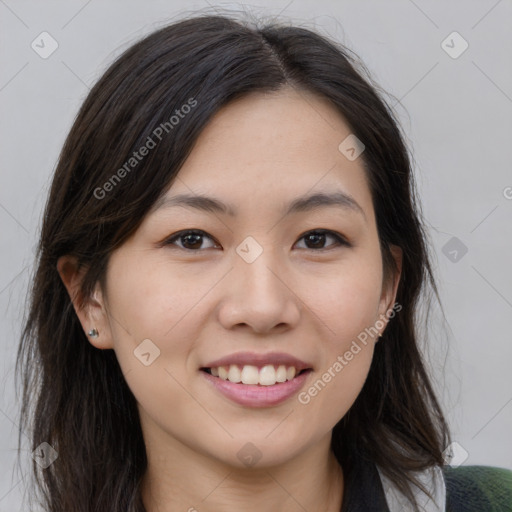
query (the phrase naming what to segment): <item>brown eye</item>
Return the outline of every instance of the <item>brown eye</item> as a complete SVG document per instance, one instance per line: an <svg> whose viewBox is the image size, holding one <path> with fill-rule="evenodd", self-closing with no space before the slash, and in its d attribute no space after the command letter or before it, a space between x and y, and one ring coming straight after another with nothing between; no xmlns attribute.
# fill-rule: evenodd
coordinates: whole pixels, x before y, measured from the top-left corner
<svg viewBox="0 0 512 512"><path fill-rule="evenodd" d="M181 247L179 244L178 247L183 249L192 251L196 251L201 249L203 244L203 239L206 238L213 241L213 239L203 231L199 230L185 230L177 233L165 241L165 245L169 245L173 244L176 245L177 240L181 241Z"/></svg>
<svg viewBox="0 0 512 512"><path fill-rule="evenodd" d="M306 244L306 249L317 250L321 250L328 249L324 247L326 240L330 238L336 242L333 244L329 244L329 247L344 246L350 246L350 244L338 233L328 230L315 230L307 233L301 237L301 240L304 239Z"/></svg>

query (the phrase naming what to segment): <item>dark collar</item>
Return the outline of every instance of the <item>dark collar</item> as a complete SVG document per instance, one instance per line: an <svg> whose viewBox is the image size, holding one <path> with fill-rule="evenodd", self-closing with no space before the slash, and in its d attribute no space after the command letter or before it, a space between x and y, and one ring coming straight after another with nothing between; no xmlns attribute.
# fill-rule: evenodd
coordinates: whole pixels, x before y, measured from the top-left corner
<svg viewBox="0 0 512 512"><path fill-rule="evenodd" d="M389 512L389 508L387 504L383 487L377 468L375 464L361 459L357 459L345 473L344 469L344 488L341 512Z"/></svg>

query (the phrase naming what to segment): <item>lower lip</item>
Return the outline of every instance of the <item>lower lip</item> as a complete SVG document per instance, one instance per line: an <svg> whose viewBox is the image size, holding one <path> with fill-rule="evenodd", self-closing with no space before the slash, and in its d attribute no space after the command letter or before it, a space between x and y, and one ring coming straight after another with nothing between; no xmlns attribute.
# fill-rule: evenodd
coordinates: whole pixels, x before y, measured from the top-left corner
<svg viewBox="0 0 512 512"><path fill-rule="evenodd" d="M232 401L244 406L253 407L266 407L280 404L288 399L300 390L311 371L310 369L306 371L289 381L268 386L254 385L248 385L240 383L235 383L215 377L208 373L200 370L203 375L215 388Z"/></svg>

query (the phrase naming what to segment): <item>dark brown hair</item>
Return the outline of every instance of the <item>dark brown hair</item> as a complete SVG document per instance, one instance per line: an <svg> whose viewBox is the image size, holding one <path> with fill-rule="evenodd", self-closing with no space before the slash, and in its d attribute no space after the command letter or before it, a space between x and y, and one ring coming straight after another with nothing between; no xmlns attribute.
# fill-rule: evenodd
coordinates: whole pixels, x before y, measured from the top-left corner
<svg viewBox="0 0 512 512"><path fill-rule="evenodd" d="M396 299L403 309L390 321L381 341L377 344L368 377L352 408L333 429L332 448L343 468L349 468L355 456L370 458L410 498L415 471L443 464L442 452L449 442L448 428L429 380L419 348L416 315L422 291L429 285L439 299L429 259L428 247L414 188L410 158L396 117L366 69L347 48L309 29L273 22L262 27L227 16L200 14L157 30L128 49L113 63L89 93L80 110L62 149L45 209L29 309L17 357L16 375L22 377L21 429L31 427L32 450L46 441L60 454L55 462L42 471L34 461L34 474L48 512L144 511L139 487L148 463L135 400L125 381L113 350L96 350L88 341L55 266L60 255L74 255L86 271L81 292L86 301L97 282L103 283L109 255L135 231L152 206L170 186L209 120L228 102L254 91L276 91L283 87L312 92L329 100L366 147L362 157L372 195L386 278L396 271L390 251L391 243L403 249L403 268ZM189 104L192 97L197 103L131 171L123 174L123 179L104 186L139 147L183 105Z"/></svg>

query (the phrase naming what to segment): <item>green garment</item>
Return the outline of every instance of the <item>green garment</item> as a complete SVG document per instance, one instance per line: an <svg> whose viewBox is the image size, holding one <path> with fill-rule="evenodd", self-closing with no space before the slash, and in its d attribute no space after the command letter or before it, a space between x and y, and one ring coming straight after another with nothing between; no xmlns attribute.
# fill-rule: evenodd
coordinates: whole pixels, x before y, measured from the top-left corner
<svg viewBox="0 0 512 512"><path fill-rule="evenodd" d="M455 468L447 466L443 468L447 492L446 512L512 512L512 470L489 466L460 466Z"/></svg>

